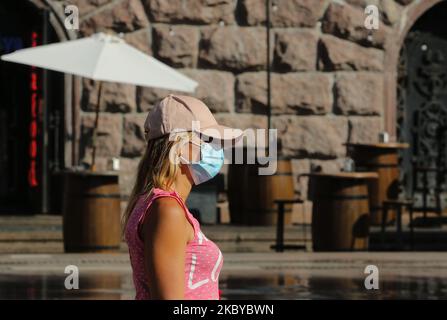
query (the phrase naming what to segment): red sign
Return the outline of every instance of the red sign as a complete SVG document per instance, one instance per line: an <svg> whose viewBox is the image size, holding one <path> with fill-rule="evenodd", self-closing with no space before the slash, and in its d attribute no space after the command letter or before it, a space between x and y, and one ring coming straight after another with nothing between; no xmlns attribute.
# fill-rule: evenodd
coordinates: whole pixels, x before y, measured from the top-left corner
<svg viewBox="0 0 447 320"><path fill-rule="evenodd" d="M30 84L31 96L30 107L30 111L31 119L29 128L30 134L29 157L30 157L28 173L28 183L30 187L37 187L39 184L37 177L37 173L36 166L38 151L38 144L37 140L38 130L38 115L40 107L40 99L38 91L39 87L38 83L39 77L36 67L31 67ZM38 34L35 32L33 32L31 38L31 46L33 47L37 46Z"/></svg>

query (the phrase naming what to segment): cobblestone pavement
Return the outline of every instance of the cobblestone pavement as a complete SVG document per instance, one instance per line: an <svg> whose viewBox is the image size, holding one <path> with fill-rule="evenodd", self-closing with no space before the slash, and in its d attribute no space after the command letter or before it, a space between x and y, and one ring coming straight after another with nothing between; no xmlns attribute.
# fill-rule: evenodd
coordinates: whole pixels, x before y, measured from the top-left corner
<svg viewBox="0 0 447 320"><path fill-rule="evenodd" d="M289 252L285 253L224 253L224 265L220 279L223 299L406 299L447 299L447 253L318 253ZM0 299L133 299L134 293L127 254L24 254L0 255ZM66 265L75 265L79 268L80 290L67 290L64 286ZM379 271L379 290L366 290L364 283L366 275L364 272L367 265L376 265Z"/></svg>
<svg viewBox="0 0 447 320"><path fill-rule="evenodd" d="M218 243L224 254L224 265L220 279L223 299L400 299L414 298L419 299L447 298L447 252L392 252L316 253L299 251L274 254L270 248L275 238L275 227L220 226L202 226L206 235ZM32 216L0 216L0 299L133 299L134 292L126 247L124 243L119 254L63 254L61 216ZM77 265L80 273L80 290L67 290L64 286L66 265ZM366 275L364 271L367 265L376 265L379 271L379 290L366 290L364 283ZM306 235L300 226L286 227L286 241L290 243L301 243Z"/></svg>

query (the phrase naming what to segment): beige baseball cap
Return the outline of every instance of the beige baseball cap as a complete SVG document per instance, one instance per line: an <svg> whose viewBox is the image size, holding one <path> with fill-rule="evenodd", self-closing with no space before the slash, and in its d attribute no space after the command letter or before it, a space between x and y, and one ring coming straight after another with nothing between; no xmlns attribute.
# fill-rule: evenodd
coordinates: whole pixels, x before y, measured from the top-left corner
<svg viewBox="0 0 447 320"><path fill-rule="evenodd" d="M145 121L144 128L147 140L155 139L174 132L189 131L193 131L205 136L221 140L233 140L242 136L243 131L218 124L213 115L205 103L198 99L193 97L180 95L169 94L168 96L159 101L149 113Z"/></svg>

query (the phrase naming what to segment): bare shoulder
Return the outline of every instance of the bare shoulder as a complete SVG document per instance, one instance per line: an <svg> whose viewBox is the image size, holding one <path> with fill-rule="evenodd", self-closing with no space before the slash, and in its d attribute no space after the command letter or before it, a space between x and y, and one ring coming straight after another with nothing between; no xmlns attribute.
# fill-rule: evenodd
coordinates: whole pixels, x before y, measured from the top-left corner
<svg viewBox="0 0 447 320"><path fill-rule="evenodd" d="M170 197L162 197L155 200L149 208L148 217L144 220L143 227L143 237L146 234L150 234L154 235L160 232L167 236L174 234L177 236L183 236L187 239L189 239L189 223L186 217L183 207L179 204L177 200Z"/></svg>
<svg viewBox="0 0 447 320"><path fill-rule="evenodd" d="M160 197L162 198L155 199L149 210L151 214L159 216L159 219L168 220L172 222L175 221L185 221L185 215L184 210L177 200L171 197Z"/></svg>

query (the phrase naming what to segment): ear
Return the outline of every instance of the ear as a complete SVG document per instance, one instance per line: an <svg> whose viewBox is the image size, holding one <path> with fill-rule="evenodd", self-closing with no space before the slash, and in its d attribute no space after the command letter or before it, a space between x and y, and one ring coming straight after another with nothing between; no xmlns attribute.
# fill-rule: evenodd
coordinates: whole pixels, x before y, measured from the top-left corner
<svg viewBox="0 0 447 320"><path fill-rule="evenodd" d="M196 163L201 160L200 159L200 147L196 145L189 142L186 143L179 147L179 155L183 156L180 159L181 162L186 164L191 163ZM187 161L183 160L186 159Z"/></svg>

